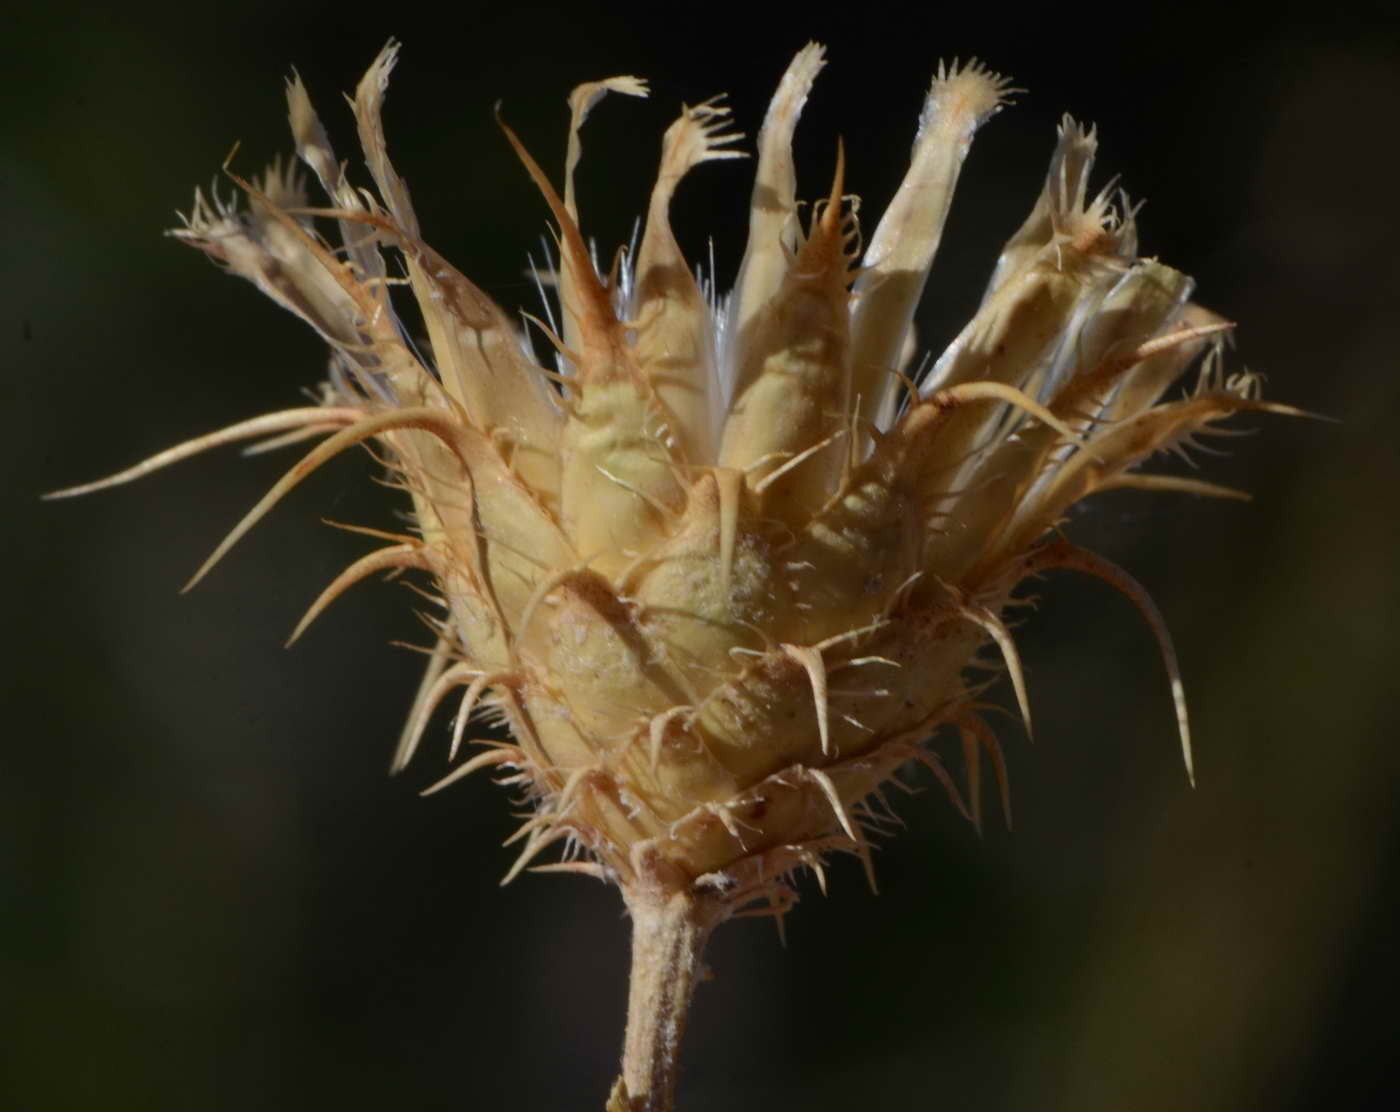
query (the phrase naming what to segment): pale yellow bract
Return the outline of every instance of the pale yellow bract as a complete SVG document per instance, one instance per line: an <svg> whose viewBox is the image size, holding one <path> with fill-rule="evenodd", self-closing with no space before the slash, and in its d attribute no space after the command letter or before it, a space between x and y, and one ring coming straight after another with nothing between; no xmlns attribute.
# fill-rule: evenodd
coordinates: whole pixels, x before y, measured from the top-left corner
<svg viewBox="0 0 1400 1112"><path fill-rule="evenodd" d="M1004 612L1024 578L1060 566L1094 574L1130 596L1147 617L1166 658L1188 771L1192 767L1183 694L1164 625L1131 577L1054 533L1070 505L1100 490L1128 486L1233 495L1203 482L1137 474L1137 464L1229 415L1262 408L1253 378L1221 373L1218 342L1228 325L1191 302L1188 277L1138 253L1134 214L1109 191L1088 192L1096 136L1066 118L1039 198L1003 250L977 313L926 373L912 374L913 319L972 137L1012 90L979 64L939 69L922 110L908 174L863 250L838 151L833 183L802 219L791 150L794 127L825 54L815 43L799 52L784 75L759 132L748 242L733 293L721 299L697 279L668 226L668 206L679 181L703 162L740 156L720 101L685 109L668 130L638 249L601 274L581 228L573 187L584 117L605 92L646 95L640 80L619 77L575 90L562 198L513 133L505 132L554 215L558 247L556 324L537 323L557 370L546 370L510 316L424 242L406 187L387 155L379 112L398 48L391 42L359 84L353 106L375 194L350 183L298 78L287 87L295 149L330 199L313 209L293 168L274 166L236 205L200 195L178 235L315 327L333 352L322 404L259 417L179 447L89 489L128 479L213 445L270 435L275 443L325 436L243 520L194 578L198 579L290 488L343 449L370 441L411 501L415 529L358 561L328 587L296 632L351 584L375 572L413 568L430 576L443 607L435 650L392 765L409 763L438 704L460 691L448 773L431 791L488 767L535 800L511 876L563 841L566 867L618 882L636 917L678 893L706 893L701 932L740 908L790 906L789 874L837 849L867 856L867 802L910 761L926 764L973 819L981 822L980 759L988 755L1006 801L1005 767L967 671L984 646L1003 656L1024 715L1028 701ZM514 740L460 753L474 714L504 719ZM943 726L961 735L965 791L926 743ZM390 293L405 273L426 335L400 321ZM1195 387L1172 401L1163 395L1205 353Z"/></svg>

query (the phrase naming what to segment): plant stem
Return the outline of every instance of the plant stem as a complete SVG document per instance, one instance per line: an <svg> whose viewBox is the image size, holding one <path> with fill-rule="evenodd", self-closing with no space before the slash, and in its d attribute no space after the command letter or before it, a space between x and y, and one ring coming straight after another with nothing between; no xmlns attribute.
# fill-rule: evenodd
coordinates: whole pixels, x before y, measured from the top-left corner
<svg viewBox="0 0 1400 1112"><path fill-rule="evenodd" d="M633 921L632 957L627 1024L622 1071L607 1112L672 1112L681 1040L694 986L702 970L701 955L711 930L723 915L714 899L696 895L690 888L643 884L623 892Z"/></svg>

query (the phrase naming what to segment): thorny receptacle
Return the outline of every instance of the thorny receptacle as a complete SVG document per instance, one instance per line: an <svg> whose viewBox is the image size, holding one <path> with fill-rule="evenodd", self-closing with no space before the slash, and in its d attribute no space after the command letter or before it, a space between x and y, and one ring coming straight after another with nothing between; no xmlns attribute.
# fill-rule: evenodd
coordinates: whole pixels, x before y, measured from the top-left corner
<svg viewBox="0 0 1400 1112"><path fill-rule="evenodd" d="M981 824L981 759L988 757L1007 807L1002 751L979 710L978 652L990 646L1004 661L1029 728L1028 699L1005 613L1025 578L1062 567L1096 575L1138 604L1165 654L1188 773L1191 759L1184 698L1166 628L1145 592L1124 572L1055 533L1071 505L1109 487L1234 494L1201 481L1138 473L1139 463L1242 411L1295 412L1259 401L1255 378L1223 372L1218 342L1229 325L1192 302L1189 277L1137 252L1137 227L1127 202L1088 189L1096 136L1066 117L1039 197L1000 255L977 314L931 366L914 368L913 319L973 133L1007 100L1008 83L976 64L939 69L924 104L908 174L863 251L839 147L830 189L801 217L790 142L825 51L813 43L798 53L784 75L759 132L749 235L734 291L725 298L690 269L668 225L669 203L680 180L703 162L741 156L720 100L685 109L668 130L638 249L601 271L583 233L573 192L583 119L604 93L647 94L637 78L614 78L575 89L562 197L509 128L503 128L555 219L559 258L544 313L524 329L424 242L406 187L388 158L379 113L398 47L391 42L358 85L353 107L375 195L351 181L298 78L287 85L295 148L330 200L313 208L292 165L239 185L243 205L200 195L178 235L314 326L332 350L321 404L268 414L184 444L81 492L125 481L213 446L251 439L321 441L267 493L196 574L195 582L294 485L344 449L370 441L411 504L414 527L354 563L317 599L293 636L350 585L377 572L415 570L430 579L441 607L429 666L392 761L395 772L409 764L437 706L460 690L445 774L428 792L488 768L535 801L510 878L525 868L581 871L618 885L634 920L633 986L623 1067L610 1109L670 1108L678 1041L707 933L741 909L784 914L796 900L790 876L840 850L865 860L883 786L916 761L931 770L960 809ZM507 723L512 741L483 739L470 757L461 748L473 720ZM942 734L960 740L961 789L931 745ZM405 274L422 324L401 319L391 289ZM1193 388L1168 400L1166 392L1205 356ZM557 844L563 860L538 863Z"/></svg>

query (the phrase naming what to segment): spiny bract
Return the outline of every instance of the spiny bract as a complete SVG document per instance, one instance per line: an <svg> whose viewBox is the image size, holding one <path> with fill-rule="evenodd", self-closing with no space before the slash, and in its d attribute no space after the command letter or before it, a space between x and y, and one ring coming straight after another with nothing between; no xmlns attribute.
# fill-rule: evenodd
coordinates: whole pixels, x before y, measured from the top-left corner
<svg viewBox="0 0 1400 1112"><path fill-rule="evenodd" d="M642 81L619 77L575 89L562 198L510 130L504 130L557 222L557 327L534 322L557 354L549 372L507 314L424 242L405 185L388 158L379 111L398 50L392 42L369 69L353 98L359 136L379 197L350 183L298 78L287 86L295 148L331 200L312 209L292 168L275 166L256 184L239 181L247 207L200 196L178 235L314 326L332 348L322 405L269 414L178 447L94 487L125 480L213 445L269 435L275 444L325 436L255 507L196 575L196 580L287 491L344 448L370 441L411 500L416 529L352 564L317 600L297 632L349 585L375 572L413 568L432 576L444 610L430 664L392 766L409 762L437 705L460 688L450 761L476 711L505 719L515 742L486 741L430 791L485 767L503 772L537 801L513 875L556 840L571 842L561 865L633 884L710 888L733 909L757 900L779 912L794 899L785 876L836 849L866 854L867 802L909 761L923 761L978 822L980 755L989 755L1005 799L1005 768L967 672L985 645L1005 658L1023 714L1027 699L1003 613L1021 579L1063 566L1098 575L1134 599L1156 631L1168 664L1189 773L1185 705L1167 637L1153 605L1128 575L1053 535L1069 506L1095 491L1126 486L1231 494L1200 482L1135 475L1134 465L1232 413L1264 407L1249 376L1222 377L1217 343L1227 324L1190 302L1191 279L1137 252L1133 210L1087 188L1096 137L1066 118L1039 199L1001 254L977 314L926 373L910 377L914 315L971 138L1012 90L978 64L939 69L923 106L909 172L860 259L855 200L844 194L841 154L828 195L800 217L791 147L796 120L824 58L815 43L799 52L784 75L760 131L747 247L732 295L721 300L693 275L667 223L678 181L703 162L740 156L720 101L685 109L667 132L639 247L602 274L581 231L573 184L584 117L605 92L646 95ZM943 725L961 733L967 802L925 742ZM392 304L401 259L427 339L411 339ZM1194 391L1169 402L1162 395L1210 348ZM317 220L336 223L339 247L319 234Z"/></svg>

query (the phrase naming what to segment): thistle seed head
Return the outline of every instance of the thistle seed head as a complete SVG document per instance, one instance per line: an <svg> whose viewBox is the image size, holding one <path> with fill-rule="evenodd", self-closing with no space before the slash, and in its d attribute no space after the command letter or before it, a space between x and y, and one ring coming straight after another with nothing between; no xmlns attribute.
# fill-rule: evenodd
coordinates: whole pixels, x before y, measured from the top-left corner
<svg viewBox="0 0 1400 1112"><path fill-rule="evenodd" d="M1145 614L1166 656L1188 771L1190 751L1183 697L1167 632L1149 598L1126 573L1054 533L1073 503L1112 486L1233 493L1134 469L1240 411L1264 409L1252 377L1223 375L1218 344L1228 324L1193 303L1190 278L1138 253L1134 211L1112 188L1089 192L1096 136L1067 117L1032 211L1003 249L977 313L925 374L912 373L913 319L971 140L1014 90L979 64L939 68L922 109L907 176L864 247L839 151L831 185L803 217L792 155L793 129L825 55L817 44L801 49L783 76L759 132L748 240L733 293L720 299L681 254L667 216L678 182L705 162L742 157L721 100L686 108L667 131L639 246L603 272L585 236L573 190L584 118L604 94L647 95L642 81L616 77L574 90L562 195L514 134L501 125L552 213L559 258L546 277L557 298L535 331L554 354L550 371L508 314L424 241L405 183L389 160L379 111L398 51L392 42L368 70L352 101L373 193L348 175L297 77L286 90L297 154L329 199L313 208L292 165L275 165L233 204L200 194L178 235L315 327L332 351L323 404L266 415L179 447L108 481L121 481L215 444L266 435L274 443L323 438L243 520L194 578L198 579L291 487L345 448L370 442L411 504L414 527L353 564L325 590L296 632L354 582L379 571L410 569L430 577L442 607L429 666L392 764L408 765L438 705L456 698L447 774L430 791L489 767L534 799L512 876L563 840L567 867L632 884L712 887L736 907L760 899L781 911L792 899L785 876L837 849L866 855L870 800L910 761L926 764L970 818L980 823L984 755L1007 797L999 742L980 714L970 666L985 647L1002 657L1029 727L1028 699L1004 613L1022 579L1061 566L1091 573L1130 596ZM943 727L961 738L964 784L957 786L927 741ZM412 335L395 311L394 285L409 285L425 335ZM512 739L462 744L480 720L506 722ZM1167 391L1204 355L1194 388L1165 401Z"/></svg>

